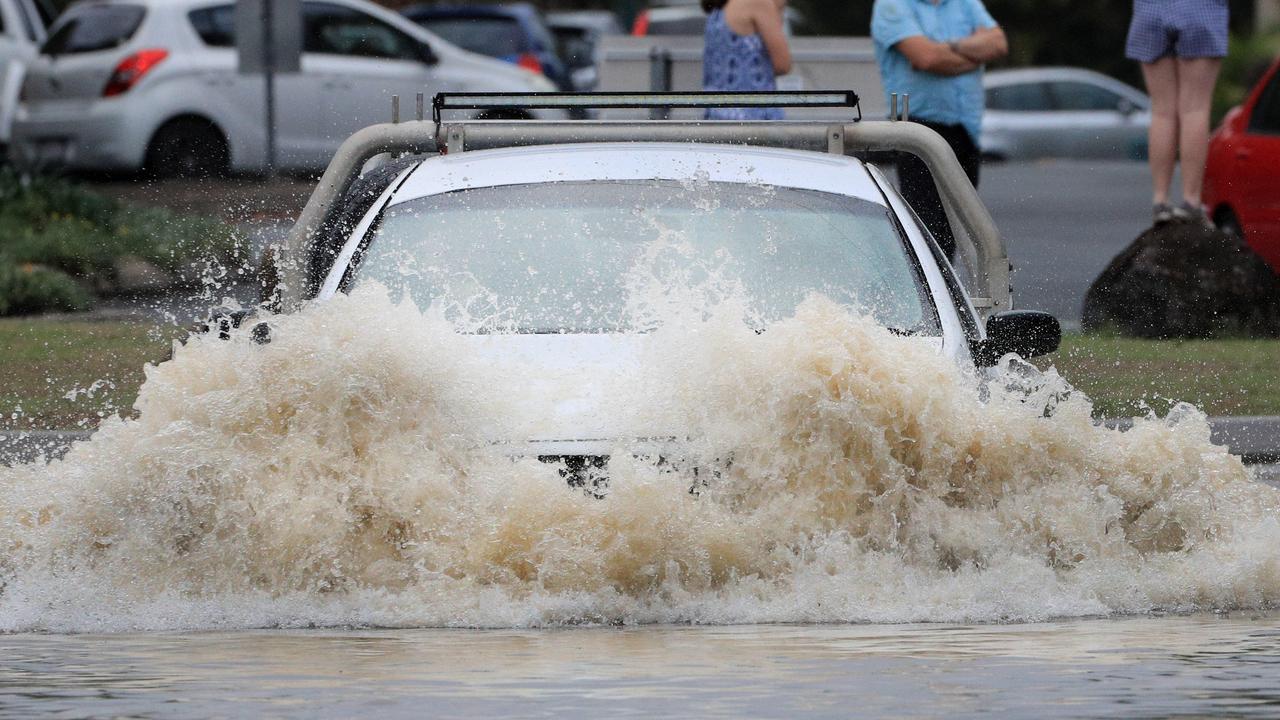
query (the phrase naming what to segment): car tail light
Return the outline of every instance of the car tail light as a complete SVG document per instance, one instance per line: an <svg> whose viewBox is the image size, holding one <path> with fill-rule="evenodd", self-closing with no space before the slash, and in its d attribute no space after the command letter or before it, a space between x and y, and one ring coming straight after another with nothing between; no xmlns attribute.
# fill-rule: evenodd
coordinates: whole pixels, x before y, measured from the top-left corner
<svg viewBox="0 0 1280 720"><path fill-rule="evenodd" d="M636 17L634 21L631 34L634 36L644 36L648 34L649 22L649 10L642 10Z"/></svg>
<svg viewBox="0 0 1280 720"><path fill-rule="evenodd" d="M522 53L517 57L516 64L520 67L540 74L544 73L543 65L536 55L532 53Z"/></svg>
<svg viewBox="0 0 1280 720"><path fill-rule="evenodd" d="M126 57L115 68L103 91L103 97L109 97L121 94L129 90L148 72L168 56L168 51L163 49L144 49Z"/></svg>

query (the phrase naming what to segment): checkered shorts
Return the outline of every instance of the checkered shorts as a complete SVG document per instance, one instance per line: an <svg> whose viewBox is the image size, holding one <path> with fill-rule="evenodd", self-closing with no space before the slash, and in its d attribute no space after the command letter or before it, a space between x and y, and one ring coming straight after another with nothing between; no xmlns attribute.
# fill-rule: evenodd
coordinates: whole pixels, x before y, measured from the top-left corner
<svg viewBox="0 0 1280 720"><path fill-rule="evenodd" d="M1228 0L1134 0L1134 9L1126 44L1126 58L1149 64L1169 54L1180 58L1218 58L1226 56L1228 45Z"/></svg>

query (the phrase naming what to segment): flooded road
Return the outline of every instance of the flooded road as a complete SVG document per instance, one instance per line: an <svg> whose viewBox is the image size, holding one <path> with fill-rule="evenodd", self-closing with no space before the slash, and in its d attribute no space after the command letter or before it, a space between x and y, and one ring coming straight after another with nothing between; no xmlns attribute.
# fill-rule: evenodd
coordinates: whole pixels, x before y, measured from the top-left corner
<svg viewBox="0 0 1280 720"><path fill-rule="evenodd" d="M1090 402L1053 373L1029 373L1005 362L980 384L926 338L901 335L818 296L758 333L732 305L688 313L614 348L616 363L598 362L581 337L571 364L529 357L530 339L460 333L444 316L391 300L377 288L270 321L271 342L262 346L243 328L226 340L196 335L148 373L132 420L113 418L59 460L0 469L0 633L0 717L792 716L981 715L1052 717L1273 715L1280 695L1273 678L1280 655L1280 496L1213 439L1207 417L1188 405L1120 431L1094 425ZM495 439L581 438L545 424L595 414L612 423L596 467L608 467L607 484L573 476L564 458L494 451ZM512 351L492 358L480 351L500 340ZM666 437L657 451L642 440Z"/></svg>
<svg viewBox="0 0 1280 720"><path fill-rule="evenodd" d="M866 625L591 628L544 630L327 630L135 635L0 635L0 717L304 717L399 716L616 717L784 717L802 713L846 717L916 716L1165 717L1174 715L1272 717L1280 706L1275 677L1280 658L1280 615L1246 614L1094 619L1011 625Z"/></svg>

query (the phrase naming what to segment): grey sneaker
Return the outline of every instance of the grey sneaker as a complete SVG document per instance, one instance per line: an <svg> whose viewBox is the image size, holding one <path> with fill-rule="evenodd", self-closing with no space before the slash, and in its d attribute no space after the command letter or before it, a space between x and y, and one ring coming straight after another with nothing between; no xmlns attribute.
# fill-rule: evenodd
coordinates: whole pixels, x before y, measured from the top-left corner
<svg viewBox="0 0 1280 720"><path fill-rule="evenodd" d="M1153 207L1153 224L1158 225L1166 223L1176 218L1178 209L1168 203L1156 203Z"/></svg>
<svg viewBox="0 0 1280 720"><path fill-rule="evenodd" d="M1209 228L1213 227L1213 222L1208 217L1203 205L1183 200L1183 204L1179 205L1179 210L1183 211L1188 220L1192 220Z"/></svg>
<svg viewBox="0 0 1280 720"><path fill-rule="evenodd" d="M1197 223L1209 228L1214 228L1213 224L1201 206L1184 201L1179 205L1173 208L1173 214L1178 219Z"/></svg>

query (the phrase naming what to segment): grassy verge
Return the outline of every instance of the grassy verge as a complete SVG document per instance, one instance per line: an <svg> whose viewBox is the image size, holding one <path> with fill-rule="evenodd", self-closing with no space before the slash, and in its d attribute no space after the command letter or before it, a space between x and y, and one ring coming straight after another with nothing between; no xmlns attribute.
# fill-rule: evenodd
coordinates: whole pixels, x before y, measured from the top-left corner
<svg viewBox="0 0 1280 720"><path fill-rule="evenodd" d="M0 429L78 429L95 427L102 416L130 409L143 379L142 366L168 358L172 340L183 335L183 329L135 322L90 322L44 319L0 320L0 391ZM1060 351L1036 362L1042 367L1052 366L1095 401L1095 414L1101 418L1145 413L1143 402L1163 414L1175 399L1195 403L1211 415L1280 415L1280 340L1154 341L1110 336L1067 334Z"/></svg>
<svg viewBox="0 0 1280 720"><path fill-rule="evenodd" d="M1065 336L1060 351L1036 362L1040 367L1054 366L1071 383L1095 401L1095 416L1104 417L1128 416L1146 413L1144 403L1160 414L1165 413L1174 401L1192 402L1211 415L1280 415L1280 340L1242 339L1204 341L1182 340L1146 340L1104 335L1069 334Z"/></svg>
<svg viewBox="0 0 1280 720"><path fill-rule="evenodd" d="M92 322L33 319L28 320L0 319L0 362L0 430L44 429L90 429L96 427L101 418L131 408L143 379L143 365L161 361L169 357L172 340L184 334L180 328L130 322Z"/></svg>

